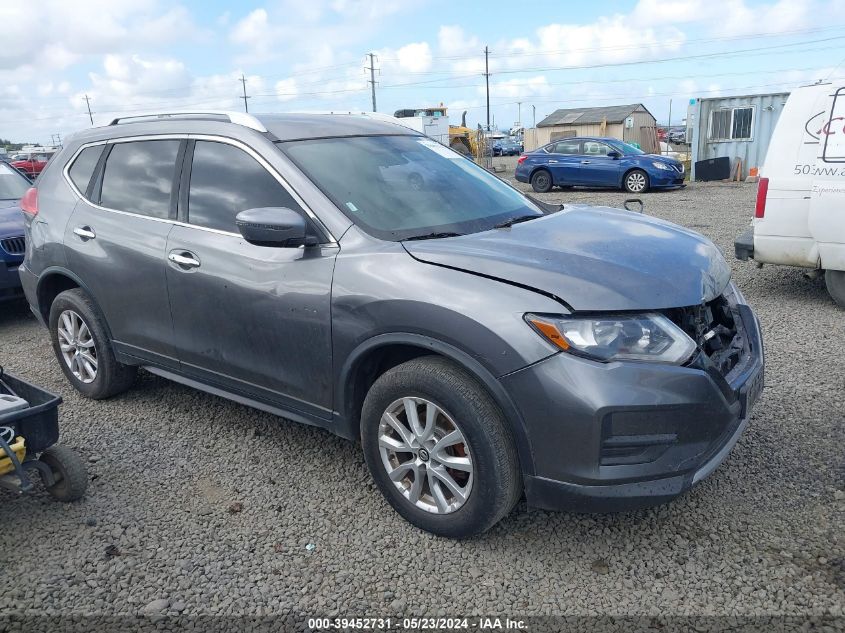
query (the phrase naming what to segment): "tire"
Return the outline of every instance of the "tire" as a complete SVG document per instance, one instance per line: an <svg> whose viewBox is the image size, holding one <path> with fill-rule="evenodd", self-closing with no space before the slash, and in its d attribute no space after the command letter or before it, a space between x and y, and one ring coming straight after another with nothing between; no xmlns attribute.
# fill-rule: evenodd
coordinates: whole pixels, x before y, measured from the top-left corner
<svg viewBox="0 0 845 633"><path fill-rule="evenodd" d="M457 141L450 144L451 149L465 156L471 155L471 151L466 144L460 141Z"/></svg>
<svg viewBox="0 0 845 633"><path fill-rule="evenodd" d="M80 499L85 493L88 483L88 476L86 466L76 452L66 446L54 445L43 452L39 459L49 466L57 480L55 484L47 488L48 493L59 501L68 502Z"/></svg>
<svg viewBox="0 0 845 633"><path fill-rule="evenodd" d="M649 181L648 174L644 171L640 169L633 169L624 176L623 183L623 189L630 193L643 193L647 191L649 187Z"/></svg>
<svg viewBox="0 0 845 633"><path fill-rule="evenodd" d="M553 186L553 181L550 172L544 169L540 169L532 174L530 182L534 191L540 193L545 193L550 191Z"/></svg>
<svg viewBox="0 0 845 633"><path fill-rule="evenodd" d="M364 401L361 422L361 437L365 458L375 482L392 507L406 520L417 527L437 535L453 538L464 538L483 533L510 512L522 494L522 480L515 446L502 414L492 398L468 372L443 357L427 356L409 361L387 371L375 381ZM435 434L412 453L401 452L405 459L393 470L402 472L404 478L395 483L388 473L390 458L386 442L403 444L401 440L383 436L396 427L386 421L386 414L394 407L402 407L406 415L398 414L394 419L414 441L404 446L412 446L421 435L414 435L407 413L408 400L419 413L419 420L428 423L429 404L441 410L434 419ZM458 498L436 473L445 471L466 494L465 499ZM459 470L444 466L440 459L465 463ZM461 442L449 444L451 426L460 433ZM416 502L412 501L415 481L422 474ZM415 470L402 469L402 464L418 464ZM447 448L437 451L436 445L446 441Z"/></svg>
<svg viewBox="0 0 845 633"><path fill-rule="evenodd" d="M49 327L55 355L65 375L75 389L85 396L94 399L104 399L126 391L133 384L138 368L119 363L115 358L104 320L87 294L78 287L61 293L56 297L50 308ZM67 333L75 330L79 333L75 343L68 344ZM76 363L65 357L69 352L71 356L77 356ZM72 351L66 352L61 349L63 344ZM60 334L60 319L64 333ZM94 372L93 378L89 371L93 366ZM74 348L82 353L73 353ZM76 322L77 317L81 325Z"/></svg>
<svg viewBox="0 0 845 633"><path fill-rule="evenodd" d="M845 271L833 270L826 270L825 275L825 281L828 292L838 306L845 309Z"/></svg>

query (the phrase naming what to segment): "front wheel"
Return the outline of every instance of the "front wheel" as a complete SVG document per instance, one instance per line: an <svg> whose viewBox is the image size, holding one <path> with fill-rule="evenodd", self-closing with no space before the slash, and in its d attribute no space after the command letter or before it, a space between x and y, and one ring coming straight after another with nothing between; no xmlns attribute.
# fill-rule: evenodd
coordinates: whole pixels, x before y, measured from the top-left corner
<svg viewBox="0 0 845 633"><path fill-rule="evenodd" d="M830 295L833 299L840 307L845 308L845 271L833 270L828 269L825 273L825 280L827 289Z"/></svg>
<svg viewBox="0 0 845 633"><path fill-rule="evenodd" d="M551 175L548 171L542 169L535 172L532 176L530 182L534 191L536 192L543 193L549 192L552 188L553 182Z"/></svg>
<svg viewBox="0 0 845 633"><path fill-rule="evenodd" d="M515 446L502 415L490 396L470 374L446 359L438 357L423 357L409 361L386 372L376 380L365 399L361 422L361 438L366 461L376 483L392 507L404 518L417 527L441 536L463 538L484 532L510 512L523 491Z"/></svg>
<svg viewBox="0 0 845 633"><path fill-rule="evenodd" d="M630 193L642 193L648 190L649 184L648 175L642 170L638 169L634 169L626 175L623 182L623 186L626 191Z"/></svg>

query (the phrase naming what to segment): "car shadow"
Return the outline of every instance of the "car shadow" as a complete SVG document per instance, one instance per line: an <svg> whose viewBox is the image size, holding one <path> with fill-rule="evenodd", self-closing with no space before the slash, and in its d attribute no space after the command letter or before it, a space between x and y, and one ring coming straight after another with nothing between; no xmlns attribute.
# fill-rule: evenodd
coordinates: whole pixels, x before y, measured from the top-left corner
<svg viewBox="0 0 845 633"><path fill-rule="evenodd" d="M21 296L20 298L11 299L0 302L0 328L8 325L17 324L25 320L35 319L29 308L28 302Z"/></svg>

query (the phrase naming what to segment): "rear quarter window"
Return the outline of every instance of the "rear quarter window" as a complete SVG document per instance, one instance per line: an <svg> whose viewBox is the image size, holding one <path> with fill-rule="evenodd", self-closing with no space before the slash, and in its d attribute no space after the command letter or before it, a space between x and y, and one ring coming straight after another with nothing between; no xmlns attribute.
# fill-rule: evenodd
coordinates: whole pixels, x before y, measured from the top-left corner
<svg viewBox="0 0 845 633"><path fill-rule="evenodd" d="M98 145L86 148L79 153L73 161L68 171L68 175L75 186L82 195L85 196L92 176L103 150L106 145Z"/></svg>

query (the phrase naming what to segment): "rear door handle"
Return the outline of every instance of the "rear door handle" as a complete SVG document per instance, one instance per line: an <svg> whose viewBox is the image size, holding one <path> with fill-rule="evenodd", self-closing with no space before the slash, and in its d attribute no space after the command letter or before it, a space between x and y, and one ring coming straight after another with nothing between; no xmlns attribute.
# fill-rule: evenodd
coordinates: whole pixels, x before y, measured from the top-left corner
<svg viewBox="0 0 845 633"><path fill-rule="evenodd" d="M582 159L581 164L589 164L592 162L589 160L583 160Z"/></svg>
<svg viewBox="0 0 845 633"><path fill-rule="evenodd" d="M559 162L556 160L549 160L548 163L553 164L555 164Z"/></svg>
<svg viewBox="0 0 845 633"><path fill-rule="evenodd" d="M168 260L176 264L176 265L185 269L197 268L201 265L200 261L190 252L185 251L183 252L172 252L168 254Z"/></svg>
<svg viewBox="0 0 845 633"><path fill-rule="evenodd" d="M79 237L84 241L96 238L96 234L91 227L86 225L86 226L75 227L72 232Z"/></svg>

